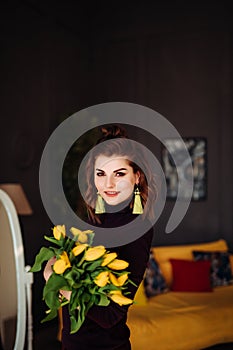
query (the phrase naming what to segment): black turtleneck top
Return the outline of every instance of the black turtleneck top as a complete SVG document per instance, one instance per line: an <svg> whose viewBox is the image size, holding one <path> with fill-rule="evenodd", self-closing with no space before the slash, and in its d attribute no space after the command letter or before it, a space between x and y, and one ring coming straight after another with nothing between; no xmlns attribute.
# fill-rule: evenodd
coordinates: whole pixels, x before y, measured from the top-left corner
<svg viewBox="0 0 233 350"><path fill-rule="evenodd" d="M130 333L129 329L126 324L128 306L121 306L111 301L107 307L99 306L93 306L89 311L83 324L77 333L70 335L70 325L68 307L63 307L63 323L62 340L63 350L130 350L131 348L129 339ZM153 228L134 241L125 245L113 248L107 250L114 251L118 254L118 258L128 261L130 266L126 269L130 272L130 278L138 287L142 280L146 266L148 261L150 248L153 235ZM134 220L137 215L133 215L130 209L127 208L116 213L108 213L100 215L102 227L115 227L122 226ZM130 293L127 297L133 299L137 289L138 288L129 283L127 286Z"/></svg>

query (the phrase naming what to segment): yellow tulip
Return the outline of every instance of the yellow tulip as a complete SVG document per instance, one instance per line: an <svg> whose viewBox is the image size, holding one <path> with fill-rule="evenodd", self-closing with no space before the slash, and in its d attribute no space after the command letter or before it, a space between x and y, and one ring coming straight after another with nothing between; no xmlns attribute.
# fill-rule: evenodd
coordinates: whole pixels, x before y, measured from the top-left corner
<svg viewBox="0 0 233 350"><path fill-rule="evenodd" d="M88 241L88 234L94 233L93 232L92 230L88 230L82 231L74 227L73 226L70 230L74 236L78 236L78 242L83 243L87 243Z"/></svg>
<svg viewBox="0 0 233 350"><path fill-rule="evenodd" d="M118 295L122 295L122 294L121 290L114 290L110 292L110 295L116 295L114 294Z"/></svg>
<svg viewBox="0 0 233 350"><path fill-rule="evenodd" d="M53 266L53 269L56 274L63 274L67 267L66 268L66 264L64 260L60 259L56 261Z"/></svg>
<svg viewBox="0 0 233 350"><path fill-rule="evenodd" d="M109 281L109 275L108 271L104 271L100 273L99 274L94 280L94 281L99 287L103 287L106 286Z"/></svg>
<svg viewBox="0 0 233 350"><path fill-rule="evenodd" d="M79 234L78 237L78 241L81 243L86 243L88 241L88 237L86 233L83 232Z"/></svg>
<svg viewBox="0 0 233 350"><path fill-rule="evenodd" d="M60 255L60 259L64 260L66 263L66 264L71 266L70 263L68 256L66 251L62 251L64 252Z"/></svg>
<svg viewBox="0 0 233 350"><path fill-rule="evenodd" d="M109 272L110 281L116 286L123 286L124 284L128 278L128 273L126 273L117 278L113 273Z"/></svg>
<svg viewBox="0 0 233 350"><path fill-rule="evenodd" d="M107 266L112 269L115 270L122 270L128 267L129 265L129 263L123 260L117 259L114 260L109 264Z"/></svg>
<svg viewBox="0 0 233 350"><path fill-rule="evenodd" d="M126 273L118 277L118 280L119 286L123 286L127 280L128 278L128 273Z"/></svg>
<svg viewBox="0 0 233 350"><path fill-rule="evenodd" d="M56 225L58 226L54 226L53 230L53 234L55 238L55 239L60 240L62 236L63 237L67 236L66 235L66 232L65 225Z"/></svg>
<svg viewBox="0 0 233 350"><path fill-rule="evenodd" d="M53 269L55 273L60 274L64 273L67 268L71 267L71 265L68 256L66 252L64 252L59 256L61 257L57 260L56 261L53 266Z"/></svg>
<svg viewBox="0 0 233 350"><path fill-rule="evenodd" d="M88 261L93 261L98 259L105 254L106 250L104 246L94 246L96 247L92 247L87 250L85 255L85 259Z"/></svg>
<svg viewBox="0 0 233 350"><path fill-rule="evenodd" d="M111 253L106 253L108 254L104 255L104 259L101 265L101 266L105 266L107 265L117 257L117 253L113 252Z"/></svg>
<svg viewBox="0 0 233 350"><path fill-rule="evenodd" d="M74 256L78 256L80 254L86 249L87 245L88 244L78 244L72 249L72 254L73 252Z"/></svg>
<svg viewBox="0 0 233 350"><path fill-rule="evenodd" d="M113 273L109 272L109 276L111 283L115 285L115 286L119 286L118 279L117 278Z"/></svg>
<svg viewBox="0 0 233 350"><path fill-rule="evenodd" d="M126 297L120 293L111 293L109 296L111 300L120 305L120 306L124 305L128 305L133 303L133 300Z"/></svg>

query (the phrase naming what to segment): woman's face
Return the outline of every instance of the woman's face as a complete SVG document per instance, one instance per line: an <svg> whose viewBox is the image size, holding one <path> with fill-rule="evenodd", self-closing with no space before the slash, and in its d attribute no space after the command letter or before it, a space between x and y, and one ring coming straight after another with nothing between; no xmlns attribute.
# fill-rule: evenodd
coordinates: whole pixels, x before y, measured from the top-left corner
<svg viewBox="0 0 233 350"><path fill-rule="evenodd" d="M116 205L128 199L132 194L134 189L134 185L139 183L139 172L135 173L133 172L133 168L129 165L127 159L123 157L119 156L114 156L108 157L103 155L99 155L96 159L94 167L94 179L95 185L99 193L108 205Z"/></svg>

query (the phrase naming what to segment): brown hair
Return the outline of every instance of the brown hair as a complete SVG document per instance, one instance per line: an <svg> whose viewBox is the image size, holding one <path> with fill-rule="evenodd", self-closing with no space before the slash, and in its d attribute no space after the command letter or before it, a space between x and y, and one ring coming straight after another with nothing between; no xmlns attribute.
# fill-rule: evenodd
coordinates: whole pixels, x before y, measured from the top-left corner
<svg viewBox="0 0 233 350"><path fill-rule="evenodd" d="M127 156L129 165L133 168L134 173L140 172L139 182L138 186L141 194L142 204L145 209L142 216L143 218L147 217L153 219L154 214L153 209L153 202L155 201L157 193L154 176L151 171L148 163L141 147L136 147L128 138L125 129L118 125L111 125L109 126L105 126L101 128L102 135L97 142L98 147L94 147L87 162L86 168L87 184L87 189L85 195L87 209L89 217L93 223L101 223L99 215L95 214L96 192L92 190L95 188L94 179L94 166L96 159L99 155L112 156L112 155L123 156ZM144 169L147 169L147 177L141 168L137 165L136 161L140 156L140 163ZM106 145L105 141L111 140L111 143ZM133 199L130 204L130 208L133 206ZM147 206L145 207L146 202Z"/></svg>

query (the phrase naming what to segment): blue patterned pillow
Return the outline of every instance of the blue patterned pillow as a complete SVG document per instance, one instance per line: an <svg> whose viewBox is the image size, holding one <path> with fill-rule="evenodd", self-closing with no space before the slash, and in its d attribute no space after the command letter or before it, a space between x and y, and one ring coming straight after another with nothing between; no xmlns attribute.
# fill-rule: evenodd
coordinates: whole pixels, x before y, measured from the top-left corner
<svg viewBox="0 0 233 350"><path fill-rule="evenodd" d="M157 262L153 257L151 252L147 268L145 274L144 281L144 285L145 293L148 298L168 291L168 287L167 286L164 278Z"/></svg>
<svg viewBox="0 0 233 350"><path fill-rule="evenodd" d="M231 284L232 278L232 274L229 256L229 252L209 251L193 251L194 261L201 260L209 260L211 263L211 271L210 269L211 277L211 281L212 287L228 285Z"/></svg>

